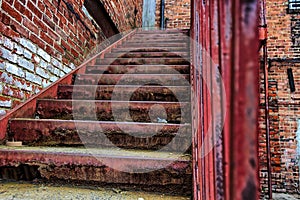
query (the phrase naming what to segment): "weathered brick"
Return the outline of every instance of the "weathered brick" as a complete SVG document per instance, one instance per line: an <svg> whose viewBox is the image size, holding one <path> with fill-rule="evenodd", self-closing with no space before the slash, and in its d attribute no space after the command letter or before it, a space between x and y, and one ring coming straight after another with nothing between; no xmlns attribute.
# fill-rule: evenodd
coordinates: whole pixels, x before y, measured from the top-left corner
<svg viewBox="0 0 300 200"><path fill-rule="evenodd" d="M54 82L59 79L57 76L51 76L50 79L51 82Z"/></svg>
<svg viewBox="0 0 300 200"><path fill-rule="evenodd" d="M27 71L26 72L25 79L31 82L35 83L39 85L41 85L42 81L42 78L34 74Z"/></svg>
<svg viewBox="0 0 300 200"><path fill-rule="evenodd" d="M31 32L29 39L34 43L38 45L38 47L43 48L45 47L45 43L36 35L32 33Z"/></svg>
<svg viewBox="0 0 300 200"><path fill-rule="evenodd" d="M18 58L16 54L12 54L11 51L8 50L4 48L0 47L0 54L1 52L0 56L5 59L6 59L14 63L16 63Z"/></svg>
<svg viewBox="0 0 300 200"><path fill-rule="evenodd" d="M19 55L23 55L24 51L24 50L21 46L16 43L14 43L14 49L15 53Z"/></svg>
<svg viewBox="0 0 300 200"><path fill-rule="evenodd" d="M0 62L0 70L6 69L5 68L4 62Z"/></svg>
<svg viewBox="0 0 300 200"><path fill-rule="evenodd" d="M14 46L14 42L11 40L5 37L3 39L3 44L7 49L12 50L13 50Z"/></svg>
<svg viewBox="0 0 300 200"><path fill-rule="evenodd" d="M43 14L42 13L31 1L28 1L27 6L31 12L35 14L39 19L41 19Z"/></svg>
<svg viewBox="0 0 300 200"><path fill-rule="evenodd" d="M38 55L42 57L42 58L48 62L52 61L51 60L51 56L46 52L42 49L39 48L37 52Z"/></svg>
<svg viewBox="0 0 300 200"><path fill-rule="evenodd" d="M32 21L26 18L24 18L23 21L23 25L27 28L32 32L37 35L39 35L39 30L37 26L33 23L31 22Z"/></svg>
<svg viewBox="0 0 300 200"><path fill-rule="evenodd" d="M2 107L11 108L12 106L12 100L10 98L6 97L0 96L0 107Z"/></svg>
<svg viewBox="0 0 300 200"><path fill-rule="evenodd" d="M0 8L7 12L10 16L19 22L23 21L22 20L22 17L20 13L16 10L9 4L7 2L3 2L2 4L2 8Z"/></svg>
<svg viewBox="0 0 300 200"><path fill-rule="evenodd" d="M2 109L0 109L0 116L2 116L6 114L6 110ZM1 4L0 3L0 5L1 5Z"/></svg>
<svg viewBox="0 0 300 200"><path fill-rule="evenodd" d="M47 79L51 78L49 77L48 72L43 69L39 67L36 68L36 73L40 76L46 79Z"/></svg>
<svg viewBox="0 0 300 200"><path fill-rule="evenodd" d="M10 73L23 78L24 76L25 78L25 73L22 69L17 66L13 64L7 63L5 63L5 70Z"/></svg>
<svg viewBox="0 0 300 200"><path fill-rule="evenodd" d="M22 38L20 40L20 44L32 52L35 53L37 52L37 47L30 41L26 39Z"/></svg>
<svg viewBox="0 0 300 200"><path fill-rule="evenodd" d="M33 63L25 59L21 58L19 58L18 61L18 65L25 69L29 70L30 71L34 72L35 67Z"/></svg>
<svg viewBox="0 0 300 200"><path fill-rule="evenodd" d="M33 55L31 52L26 49L24 49L24 57L28 59L32 59L32 55Z"/></svg>

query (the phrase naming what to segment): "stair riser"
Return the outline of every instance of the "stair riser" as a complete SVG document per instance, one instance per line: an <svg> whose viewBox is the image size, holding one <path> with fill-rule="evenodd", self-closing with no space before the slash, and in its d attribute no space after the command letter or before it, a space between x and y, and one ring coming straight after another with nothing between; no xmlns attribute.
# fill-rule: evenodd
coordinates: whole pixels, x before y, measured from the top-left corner
<svg viewBox="0 0 300 200"><path fill-rule="evenodd" d="M173 37L161 38L157 38L139 37L134 37L129 40L123 43L124 44L139 43L143 43L143 44L147 43L151 44L160 43L187 43L191 40L189 38L185 37Z"/></svg>
<svg viewBox="0 0 300 200"><path fill-rule="evenodd" d="M178 65L188 65L190 64L189 61L183 58L163 58L165 59L157 58L113 58L111 59L107 58L105 59L97 59L95 64L98 65L128 65L126 64L135 65Z"/></svg>
<svg viewBox="0 0 300 200"><path fill-rule="evenodd" d="M137 34L134 36L133 37L149 38L171 38L169 37L176 38L181 38L188 37L188 35L180 33L171 33L167 34L157 33L152 34L147 33L143 34Z"/></svg>
<svg viewBox="0 0 300 200"><path fill-rule="evenodd" d="M126 168L130 165L143 167L144 166L161 166L168 165L169 161L146 160L112 159L107 159L101 162L94 157L84 157L80 155L65 155L29 152L18 152L4 151L0 153L1 166L14 166L17 168L19 162L26 163L26 168L33 172L33 169L37 170L30 176L38 178L42 177L46 180L53 182L72 182L76 183L101 186L103 185L127 189L131 187L145 189L149 191L153 190L157 192L178 194L183 195L191 195L192 169L192 164L188 161L176 161L167 167L162 169L145 173L129 173L114 169L106 165L122 167L122 165ZM16 169L15 173L11 168L12 173L16 174L15 176L11 176L8 178L13 178L24 179L24 175L18 177ZM4 171L4 168L0 167L0 172Z"/></svg>
<svg viewBox="0 0 300 200"><path fill-rule="evenodd" d="M157 102L152 103L114 102L115 103L107 102L83 101L62 101L40 100L37 106L37 114L40 119L61 119L70 120L74 119L78 120L82 120L117 121L151 122L157 122L157 117L164 118L170 123L190 123L190 105L187 103L172 103L164 104ZM73 112L75 117L73 119Z"/></svg>
<svg viewBox="0 0 300 200"><path fill-rule="evenodd" d="M111 66L103 65L100 65L96 66L87 66L86 69L86 73L89 74L126 74L124 73L131 74L160 74L162 71L167 74L177 74L175 73L189 74L190 70L188 65L171 65L167 66L163 65L162 66L152 65L147 66L147 65L138 66L136 65L121 65Z"/></svg>
<svg viewBox="0 0 300 200"><path fill-rule="evenodd" d="M110 53L105 55L106 58L161 58L169 57L179 58L181 57L188 60L189 56L188 52L136 52L134 53Z"/></svg>
<svg viewBox="0 0 300 200"><path fill-rule="evenodd" d="M187 48L188 46L189 45L185 42L176 42L178 43L172 42L174 43L163 42L151 43L149 40L148 42L144 41L141 39L140 41L138 40L134 42L128 42L124 43L119 47L141 47L141 44L144 47L182 47Z"/></svg>
<svg viewBox="0 0 300 200"><path fill-rule="evenodd" d="M108 74L93 75L85 74L78 74L74 79L74 84L77 85L141 85L158 84L168 86L185 86L189 85L189 75L134 75L128 74L122 75Z"/></svg>
<svg viewBox="0 0 300 200"><path fill-rule="evenodd" d="M184 47L146 47L141 46L137 47L122 47L110 50L112 51L110 52L155 52L159 51L164 52L189 52L188 48Z"/></svg>
<svg viewBox="0 0 300 200"><path fill-rule="evenodd" d="M45 146L62 145L72 145L70 146L86 145L94 147L113 147L130 148L152 150L156 150L165 147L169 151L183 151L187 150L191 142L191 131L189 125L178 125L156 124L130 124L123 123L85 122L60 121L56 120L49 121L37 120L33 121L21 120L12 120L10 122L9 137L21 141L27 145L41 145Z"/></svg>
<svg viewBox="0 0 300 200"><path fill-rule="evenodd" d="M124 87L119 86L115 88L112 86L86 86L82 85L76 86L71 86L68 85L64 86L58 86L58 99L79 99L102 100L107 100L130 101L155 101L176 102L180 101L181 102L190 102L190 96L189 87L172 86L162 87L128 87L124 86Z"/></svg>

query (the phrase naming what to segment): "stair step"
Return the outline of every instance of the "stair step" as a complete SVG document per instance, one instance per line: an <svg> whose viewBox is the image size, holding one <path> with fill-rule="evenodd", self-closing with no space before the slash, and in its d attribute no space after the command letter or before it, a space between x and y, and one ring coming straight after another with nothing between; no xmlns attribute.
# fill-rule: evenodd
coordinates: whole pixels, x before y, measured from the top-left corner
<svg viewBox="0 0 300 200"><path fill-rule="evenodd" d="M157 118L166 119L168 123L190 123L190 103L158 102L125 102L119 101L115 102L107 101L93 101L87 100L83 101L79 100L65 100L43 99L39 99L37 102L37 116L41 119L57 119L72 120L72 119L83 120L115 121L153 122L157 122Z"/></svg>
<svg viewBox="0 0 300 200"><path fill-rule="evenodd" d="M158 73L175 74L180 73L185 74L189 74L190 72L190 66L188 65L109 65L111 66L105 65L96 65L92 66L87 66L86 69L86 73L91 74L126 74L124 73L131 74L160 74Z"/></svg>
<svg viewBox="0 0 300 200"><path fill-rule="evenodd" d="M74 78L74 85L116 85L114 84L121 85L141 85L158 84L166 86L188 86L189 84L189 75L185 74L129 74L77 74Z"/></svg>
<svg viewBox="0 0 300 200"><path fill-rule="evenodd" d="M35 173L43 178L54 182L64 180L68 182L72 181L89 182L108 185L118 185L123 184L127 186L134 185L141 188L146 187L156 188L156 192L162 192L169 191L184 195L190 195L192 184L192 165L190 156L180 154L159 152L152 152L133 150L135 151L121 151L118 149L96 149L74 148L50 147L20 147L16 148L0 146L0 166L17 166L22 164L31 167L35 167L37 171Z"/></svg>
<svg viewBox="0 0 300 200"><path fill-rule="evenodd" d="M141 44L144 47L183 47L187 48L188 47L188 43L186 42L171 42L173 43L167 42L159 42L161 43L156 42L150 43L149 41L147 42L142 42L142 38L139 42L139 40L137 41L127 42L123 43L121 47L141 47Z"/></svg>
<svg viewBox="0 0 300 200"><path fill-rule="evenodd" d="M189 52L188 48L184 47L176 46L178 47L142 47L144 46L136 47L122 47L124 46L113 49L112 48L111 52L155 52L159 51L168 52Z"/></svg>
<svg viewBox="0 0 300 200"><path fill-rule="evenodd" d="M179 36L175 37L173 36L160 38L158 37L150 37L134 36L127 41L125 42L128 43L132 43L136 42L139 43L139 42L143 43L147 42L152 43L158 42L156 43L166 43L164 42L171 43L179 43L183 42L188 43L190 40L190 38L186 36L182 35L184 36Z"/></svg>
<svg viewBox="0 0 300 200"><path fill-rule="evenodd" d="M188 36L187 34L178 32L169 33L157 32L153 33L149 32L142 32L135 34L134 37L154 37L158 38L169 37L177 37Z"/></svg>
<svg viewBox="0 0 300 200"><path fill-rule="evenodd" d="M121 53L123 52L119 53L113 53L105 54L105 58L155 58L157 57L162 58L169 57L169 58L173 57L178 58L182 57L186 59L189 59L189 53L187 52L132 52L126 53L126 52Z"/></svg>
<svg viewBox="0 0 300 200"><path fill-rule="evenodd" d="M80 99L103 100L136 101L153 101L182 102L186 102L190 101L190 86L140 86L113 85L109 86L89 85L58 85L58 99Z"/></svg>
<svg viewBox="0 0 300 200"><path fill-rule="evenodd" d="M161 42L169 41L171 42L184 41L186 42L190 40L189 36L188 36L184 34L171 35L163 36L157 35L157 34L153 36L148 34L144 34L142 35L135 35L128 40L127 42L130 41L150 40L157 41L163 41Z"/></svg>
<svg viewBox="0 0 300 200"><path fill-rule="evenodd" d="M142 149L155 150L162 149L166 151L172 151L183 152L188 150L191 144L191 128L190 124L175 124L153 123L121 122L93 121L71 120L45 119L30 119L19 118L10 120L9 138L20 141L27 145L39 145L43 146L64 145L69 145L73 146L84 145L91 147L103 148L104 147L117 147L129 149Z"/></svg>
<svg viewBox="0 0 300 200"><path fill-rule="evenodd" d="M128 65L126 64L133 65L145 65L143 64L150 65L155 65L153 64L160 65L178 65L183 64L181 65L186 65L190 64L189 60L182 58L139 58L108 58L104 59L98 58L95 64L98 65Z"/></svg>
<svg viewBox="0 0 300 200"><path fill-rule="evenodd" d="M137 32L136 35L141 34L153 34L157 33L161 34L165 34L180 33L189 33L189 30L187 29L166 29L162 30L158 29L153 29L155 30L142 30Z"/></svg>

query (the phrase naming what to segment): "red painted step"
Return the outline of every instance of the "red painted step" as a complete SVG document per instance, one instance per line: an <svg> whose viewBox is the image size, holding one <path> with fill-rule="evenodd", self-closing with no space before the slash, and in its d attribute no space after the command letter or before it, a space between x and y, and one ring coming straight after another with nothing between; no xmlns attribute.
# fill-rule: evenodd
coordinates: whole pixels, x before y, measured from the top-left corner
<svg viewBox="0 0 300 200"><path fill-rule="evenodd" d="M171 42L173 43L167 42L152 42L146 41L148 42L142 42L142 38L139 42L139 40L130 42L126 42L122 44L122 47L140 47L142 45L144 47L183 47L187 48L188 46L189 45L185 42Z"/></svg>
<svg viewBox="0 0 300 200"><path fill-rule="evenodd" d="M162 58L164 59L158 58L112 58L100 59L101 58L97 59L95 64L98 65L128 65L126 64L133 65L177 65L185 65L189 64L189 60L187 60L183 58Z"/></svg>
<svg viewBox="0 0 300 200"><path fill-rule="evenodd" d="M85 145L95 147L117 147L129 149L139 149L156 150L162 148L166 151L172 151L185 152L191 144L191 128L189 124L175 124L153 123L120 122L113 122L78 120L74 121L70 120L46 119L23 119L19 118L10 120L9 138L12 139L22 141L28 145L40 145L44 146L63 145Z"/></svg>
<svg viewBox="0 0 300 200"><path fill-rule="evenodd" d="M189 59L189 53L187 52L161 52L157 51L159 52L135 52L111 53L105 55L105 58L157 58L155 57L163 58L167 57L171 58L172 57L177 57L175 58L181 57L187 59Z"/></svg>
<svg viewBox="0 0 300 200"><path fill-rule="evenodd" d="M131 74L77 74L74 78L74 84L77 85L133 85L160 84L166 86L188 86L189 84L189 75L187 74Z"/></svg>
<svg viewBox="0 0 300 200"><path fill-rule="evenodd" d="M121 85L116 86L112 85L105 85L107 86L99 85L59 85L58 88L58 95L57 95L59 99L72 99L107 100L112 100L127 101L157 101L176 102L180 101L182 102L186 102L190 101L190 87L186 86L143 86Z"/></svg>
<svg viewBox="0 0 300 200"><path fill-rule="evenodd" d="M127 189L131 187L137 189L149 190L152 191L185 195L191 195L192 168L191 164L191 160L189 156L185 156L160 152L160 153L140 151L136 150L123 152L116 149L95 149L73 148L51 147L38 148L34 147L12 148L0 146L0 176L3 172L1 167L8 166L17 166L21 163L26 166L35 168L34 176L40 176L45 179L60 180L66 180L70 182L94 184L100 186L109 184L118 187ZM28 169L27 173L31 173Z"/></svg>
<svg viewBox="0 0 300 200"><path fill-rule="evenodd" d="M167 74L175 74L179 73L184 74L188 74L190 69L189 65L167 65L169 66L163 65L109 65L111 66L105 65L95 65L93 66L87 66L86 69L86 74L158 74L163 72Z"/></svg>
<svg viewBox="0 0 300 200"><path fill-rule="evenodd" d="M72 120L74 112L76 120L88 120L111 121L123 121L146 122L157 122L157 117L166 119L168 123L190 123L190 104L186 102L157 102L135 101L125 102L127 101L112 101L90 100L80 101L82 100L67 100L39 99L37 103L37 110L36 115L41 119L59 119Z"/></svg>
<svg viewBox="0 0 300 200"><path fill-rule="evenodd" d="M189 51L187 47L175 46L177 47L145 47L141 46L133 47L128 46L128 47L121 46L116 49L112 49L111 52L155 52L159 51L168 52L187 52Z"/></svg>

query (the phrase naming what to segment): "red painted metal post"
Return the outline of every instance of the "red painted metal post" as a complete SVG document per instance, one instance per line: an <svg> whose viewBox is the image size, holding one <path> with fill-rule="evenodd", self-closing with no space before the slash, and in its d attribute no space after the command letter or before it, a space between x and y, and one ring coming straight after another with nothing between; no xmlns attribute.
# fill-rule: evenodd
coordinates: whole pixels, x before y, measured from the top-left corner
<svg viewBox="0 0 300 200"><path fill-rule="evenodd" d="M231 170L230 175L230 199L258 199L258 167L257 150L258 142L257 138L258 128L259 94L259 64L257 51L259 47L258 33L257 29L258 25L258 5L257 1L239 0L235 0L233 6L233 29L232 50L233 54L231 58L232 78L231 97L231 117L230 138L231 142L230 161Z"/></svg>
<svg viewBox="0 0 300 200"><path fill-rule="evenodd" d="M209 1L195 1L192 12L192 26L191 31L197 31L191 34L195 38L200 38L199 43L203 48L197 46L194 50L193 58L197 58L198 52L203 59L195 64L194 68L201 70L199 75L194 72L194 87L198 96L194 100L201 106L197 111L198 122L194 120L194 127L198 128L197 135L198 141L202 142L208 128L209 121L215 112L214 108L209 101L215 96L210 96L207 86L208 84L200 81L205 80L209 82L215 78L215 74L204 55L203 49L209 51L211 57L221 69L226 95L222 93L222 100L226 101L226 109L225 122L223 130L221 150L223 153L221 157L216 157L216 152L220 152L220 149L216 149L199 162L194 163L199 165L194 173L202 173L194 175L195 186L194 199L225 199L229 200L240 199L258 199L258 175L257 148L258 144L257 139L258 128L257 124L258 114L259 86L258 37L257 26L258 28L258 5L257 1L239 0L227 1L229 0ZM222 179L224 193L218 193L219 189L216 184L214 177L222 177ZM193 155L199 157L201 155L199 144L194 149ZM217 164L220 159L223 165L222 171L216 170ZM199 78L201 74L203 79Z"/></svg>

